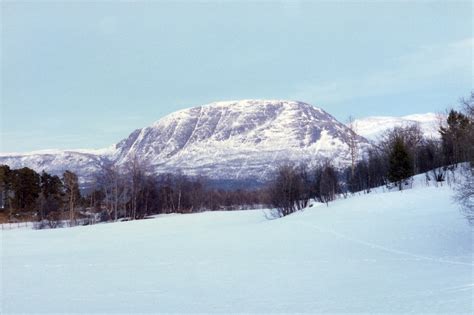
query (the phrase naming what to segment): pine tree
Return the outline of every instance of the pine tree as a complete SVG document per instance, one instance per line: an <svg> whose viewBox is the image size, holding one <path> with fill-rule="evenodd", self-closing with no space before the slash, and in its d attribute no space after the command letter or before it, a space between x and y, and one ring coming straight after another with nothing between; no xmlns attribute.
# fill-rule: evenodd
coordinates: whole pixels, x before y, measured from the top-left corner
<svg viewBox="0 0 474 315"><path fill-rule="evenodd" d="M12 201L14 206L17 210L33 210L36 206L36 202L40 192L40 175L33 170L26 167L12 171L12 188L14 196Z"/></svg>
<svg viewBox="0 0 474 315"><path fill-rule="evenodd" d="M447 126L441 127L439 131L441 135L445 160L445 164L449 165L467 161L469 158L470 145L472 145L472 141L470 132L473 128L472 123L467 116L460 112L451 109L447 119Z"/></svg>
<svg viewBox="0 0 474 315"><path fill-rule="evenodd" d="M389 173L388 178L390 182L398 184L399 190L402 190L402 181L412 176L413 176L413 165L411 157L402 139L400 138L396 138L392 145L392 146L389 158Z"/></svg>
<svg viewBox="0 0 474 315"><path fill-rule="evenodd" d="M53 176L48 173L43 171L40 178L41 183L40 208L40 218L41 220L45 219L48 214L55 211L59 210L61 206L61 201L63 193L63 185L61 179L55 175Z"/></svg>
<svg viewBox="0 0 474 315"><path fill-rule="evenodd" d="M0 199L1 197L0 204L0 208L7 209L7 208L11 210L11 202L9 202L10 197L12 190L12 172L9 166L7 165L0 165Z"/></svg>

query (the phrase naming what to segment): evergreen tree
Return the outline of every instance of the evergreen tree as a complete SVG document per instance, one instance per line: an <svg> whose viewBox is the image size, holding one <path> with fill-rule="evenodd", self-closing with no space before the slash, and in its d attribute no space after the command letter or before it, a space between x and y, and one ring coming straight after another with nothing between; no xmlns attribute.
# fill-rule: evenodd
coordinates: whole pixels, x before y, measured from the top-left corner
<svg viewBox="0 0 474 315"><path fill-rule="evenodd" d="M44 171L41 173L40 180L41 191L40 200L40 219L42 220L46 218L50 212L58 211L61 208L63 191L63 184L61 180L58 176L53 176L48 173Z"/></svg>
<svg viewBox="0 0 474 315"><path fill-rule="evenodd" d="M399 190L402 190L402 181L412 176L413 176L413 164L409 153L402 139L397 137L393 143L390 154L389 159L389 172L388 177L389 181L393 183L397 183Z"/></svg>
<svg viewBox="0 0 474 315"><path fill-rule="evenodd" d="M61 195L62 191L62 182L60 178L58 176L54 175L54 176L44 171L43 171L41 175L41 191L47 198L53 196L57 196Z"/></svg>
<svg viewBox="0 0 474 315"><path fill-rule="evenodd" d="M456 164L462 162L467 161L469 158L470 145L472 145L471 132L473 128L473 124L467 116L460 112L451 109L447 119L447 126L441 127L439 131L441 135L443 147L443 152L445 159L445 164L448 165Z"/></svg>
<svg viewBox="0 0 474 315"><path fill-rule="evenodd" d="M11 196L10 197L12 190L12 172L9 166L7 165L0 165L0 208L5 209L11 209L9 200Z"/></svg>
<svg viewBox="0 0 474 315"><path fill-rule="evenodd" d="M468 157L468 159L474 168L474 92L471 92L470 97L466 99L461 99L461 103L463 107L463 111L469 121L468 131L466 137L467 142L466 146Z"/></svg>
<svg viewBox="0 0 474 315"><path fill-rule="evenodd" d="M26 167L12 171L12 188L14 196L12 201L14 209L21 210L34 210L36 207L36 202L38 197L41 190L40 185L40 175L33 170Z"/></svg>

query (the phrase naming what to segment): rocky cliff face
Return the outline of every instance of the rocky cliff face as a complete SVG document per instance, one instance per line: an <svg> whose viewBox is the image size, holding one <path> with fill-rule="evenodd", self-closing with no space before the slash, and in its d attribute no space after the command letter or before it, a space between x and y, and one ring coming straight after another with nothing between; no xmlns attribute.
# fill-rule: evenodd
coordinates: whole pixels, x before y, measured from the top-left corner
<svg viewBox="0 0 474 315"><path fill-rule="evenodd" d="M330 158L340 164L346 163L350 130L323 110L301 102L265 100L243 100L245 101L218 102L177 112L163 118L151 126L133 132L128 138L117 145L115 159L116 163L123 164L132 156L136 156L152 165L157 171L180 170L187 174L208 176L212 178L225 178L234 179L255 178L262 179L267 177L279 164L291 161L313 164L325 158ZM360 144L365 145L366 139L358 137Z"/></svg>

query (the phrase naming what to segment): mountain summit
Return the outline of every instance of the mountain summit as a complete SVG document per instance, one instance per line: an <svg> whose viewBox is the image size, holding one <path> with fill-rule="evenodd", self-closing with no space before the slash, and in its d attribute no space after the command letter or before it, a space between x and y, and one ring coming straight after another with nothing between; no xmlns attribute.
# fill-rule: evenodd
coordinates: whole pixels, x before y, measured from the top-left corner
<svg viewBox="0 0 474 315"><path fill-rule="evenodd" d="M98 169L101 162L108 160L121 166L133 156L145 161L157 172L172 172L181 171L185 174L207 176L214 179L227 179L240 180L249 179L260 180L267 179L279 164L290 162L302 162L312 165L328 157L338 164L345 165L348 160L348 143L351 132L347 127L323 110L303 102L280 100L241 100L233 101L217 102L175 112L157 121L151 126L136 130L125 139L119 142L111 152L91 153L65 151L54 154L31 154L0 156L0 163L16 167L28 166L40 171L44 169L53 173L59 173L67 169L79 170L86 169L89 173ZM358 136L359 143L365 145L368 141Z"/></svg>
<svg viewBox="0 0 474 315"><path fill-rule="evenodd" d="M134 131L131 135L116 146L115 162L122 164L132 156L137 156L148 162L158 171L173 171L180 170L187 174L208 176L212 178L241 179L247 178L260 179L267 178L277 165L286 162L294 161L312 164L323 158L337 158L338 162L343 163L347 156L347 145L351 131L327 112L302 102L278 100L244 100L236 101L217 102L176 112L161 119L151 126ZM365 139L359 137L359 142L364 143Z"/></svg>

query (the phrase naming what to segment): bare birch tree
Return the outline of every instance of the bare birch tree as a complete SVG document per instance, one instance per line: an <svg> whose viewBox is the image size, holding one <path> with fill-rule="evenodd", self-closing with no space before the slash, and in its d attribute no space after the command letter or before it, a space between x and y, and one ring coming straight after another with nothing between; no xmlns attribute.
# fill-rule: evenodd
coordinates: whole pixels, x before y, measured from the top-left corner
<svg viewBox="0 0 474 315"><path fill-rule="evenodd" d="M358 143L358 136L356 130L356 125L352 116L349 116L347 126L350 130L348 142L349 149L351 161L351 176L353 180L355 173L355 168L358 157L359 152Z"/></svg>
<svg viewBox="0 0 474 315"><path fill-rule="evenodd" d="M65 171L63 175L63 179L69 212L69 217L70 225L75 225L75 207L80 197L78 178L75 173L69 171Z"/></svg>

